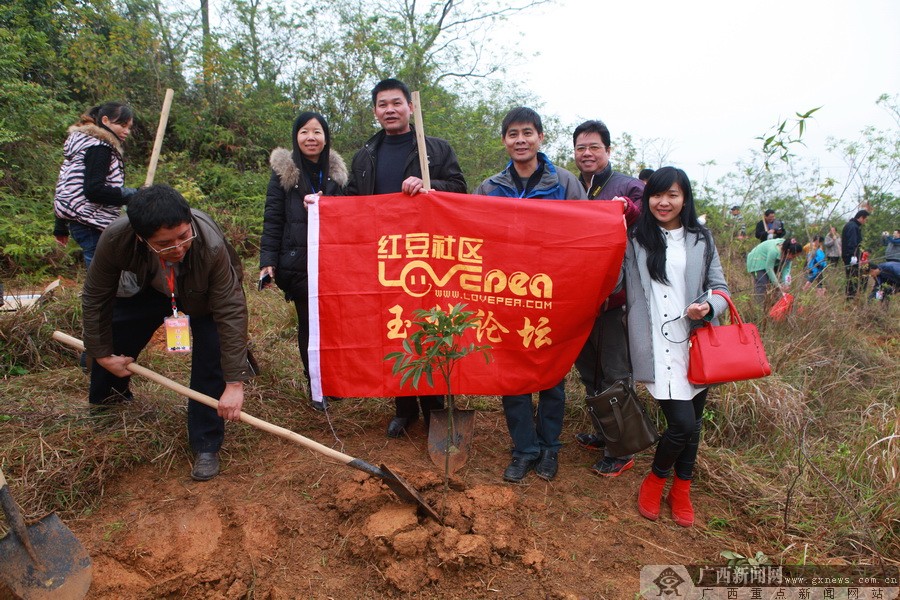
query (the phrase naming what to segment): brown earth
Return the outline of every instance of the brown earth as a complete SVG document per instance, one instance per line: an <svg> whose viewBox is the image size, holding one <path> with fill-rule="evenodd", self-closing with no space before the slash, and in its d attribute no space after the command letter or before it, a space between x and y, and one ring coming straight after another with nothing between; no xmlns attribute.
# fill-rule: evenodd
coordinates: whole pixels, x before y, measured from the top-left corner
<svg viewBox="0 0 900 600"><path fill-rule="evenodd" d="M638 516L635 495L651 457L639 455L636 468L613 480L596 477L587 469L599 455L569 443L562 449L560 475L550 484L530 474L523 485L503 484L501 474L508 461L508 438L501 410L478 411L473 453L445 496L441 472L428 457L425 430L419 421L406 438L387 440L382 426L358 428L337 418L350 399L333 405L335 432L343 438L343 447L335 440L325 417L309 409L303 430L322 421L317 433L307 434L346 453L376 464L384 463L409 481L445 519L445 525L416 515L415 507L402 502L378 479L265 433L245 456L229 454L227 435L221 475L209 482L192 482L186 455L164 465L144 465L118 478L105 492L98 510L68 523L94 559L94 580L89 598L285 599L290 598L538 598L571 599L635 598L642 564L721 563L720 550L749 550L749 545L722 535L706 525L729 515L728 508L696 486L697 526L688 530L675 525L666 509L657 523ZM571 440L577 424L567 423L564 439ZM248 425L228 424L230 433Z"/></svg>

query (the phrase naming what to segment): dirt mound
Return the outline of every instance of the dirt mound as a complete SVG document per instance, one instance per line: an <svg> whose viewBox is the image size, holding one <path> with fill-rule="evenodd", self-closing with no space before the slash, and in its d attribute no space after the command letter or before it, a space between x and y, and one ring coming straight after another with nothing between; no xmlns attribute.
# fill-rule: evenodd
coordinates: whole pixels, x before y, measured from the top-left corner
<svg viewBox="0 0 900 600"><path fill-rule="evenodd" d="M639 517L634 507L634 495L650 457L640 457L637 468L611 481L591 476L587 468L597 455L573 446L563 449L559 476L551 484L530 475L523 485L504 484L500 477L509 455L492 434L503 426L502 413L479 413L479 429L471 459L445 493L442 475L427 457L421 426L404 439L386 441L382 430L355 431L346 444L382 459L419 491L445 523L417 515L415 506L401 502L382 481L272 437L262 436L250 455L230 456L226 439L222 475L204 484L190 480L188 457L173 461L171 471L149 464L123 476L106 491L100 510L69 524L95 559L91 598L285 599L290 598L459 598L506 597L570 599L631 597L638 588L640 565L713 561L724 546L701 525L725 510L698 493L699 527L683 530L666 517L654 524Z"/></svg>

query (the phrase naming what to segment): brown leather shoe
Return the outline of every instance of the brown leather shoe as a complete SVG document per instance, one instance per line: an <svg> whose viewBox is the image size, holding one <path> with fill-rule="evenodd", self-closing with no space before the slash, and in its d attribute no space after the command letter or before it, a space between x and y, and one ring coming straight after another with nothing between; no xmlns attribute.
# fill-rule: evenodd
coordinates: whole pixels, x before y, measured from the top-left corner
<svg viewBox="0 0 900 600"><path fill-rule="evenodd" d="M220 468L218 454L217 452L201 452L196 455L191 475L192 479L199 481L206 481L211 479L218 475Z"/></svg>

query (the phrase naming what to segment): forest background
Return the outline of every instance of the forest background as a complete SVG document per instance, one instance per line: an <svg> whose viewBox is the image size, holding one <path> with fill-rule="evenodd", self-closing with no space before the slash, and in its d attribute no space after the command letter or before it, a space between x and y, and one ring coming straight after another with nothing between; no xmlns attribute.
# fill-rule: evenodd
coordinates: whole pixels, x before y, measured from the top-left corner
<svg viewBox="0 0 900 600"><path fill-rule="evenodd" d="M52 236L52 201L66 130L89 106L112 99L128 102L138 115L126 148L126 185L142 185L164 92L173 87L175 97L156 181L174 186L195 206L215 216L245 259L250 272L255 269L271 149L290 146L290 126L299 110L316 109L329 118L334 144L347 160L376 129L368 90L380 79L394 75L422 93L427 133L451 140L471 189L508 161L499 136L501 118L511 106L525 104L542 110L538 96L504 84L504 68L516 51L483 44L489 31L541 2L387 2L342 0L292 9L264 0L226 0L219 25L210 22L208 0L196 7L153 0L10 0L0 5L0 212L0 276L10 288L37 284L59 275L77 280L84 276L75 244L61 249ZM838 274L828 283L833 296L780 328L760 323L778 375L759 383L729 386L706 417L712 478L730 498L744 499L746 482L765 490L746 504L744 516L767 515L766 527L783 510L783 550L795 536L824 543L818 552L854 558L897 557L900 546L898 400L900 389L897 305L873 308L863 297L844 305ZM865 128L856 139L834 139L829 143L847 164L844 178L827 177L792 154L815 112L810 106L760 132L758 143L724 178L696 185L697 203L715 232L739 306L747 308L749 283L740 261L751 242L735 240L726 209L740 204L750 232L763 208L774 208L800 242L846 222L848 213L865 206L873 213L865 228L865 242L876 263L883 254L879 236L900 226L900 99L890 91L876 101L894 118L888 129ZM77 332L78 304L70 299L65 314L1 327L0 368L5 379L64 364L68 358L43 351L45 329L64 325ZM625 133L617 138L614 168L629 174L668 163L664 144L644 144ZM544 114L551 158L571 166L570 124ZM787 498L768 487L775 481L790 486ZM816 297L803 296L800 305L815 303Z"/></svg>

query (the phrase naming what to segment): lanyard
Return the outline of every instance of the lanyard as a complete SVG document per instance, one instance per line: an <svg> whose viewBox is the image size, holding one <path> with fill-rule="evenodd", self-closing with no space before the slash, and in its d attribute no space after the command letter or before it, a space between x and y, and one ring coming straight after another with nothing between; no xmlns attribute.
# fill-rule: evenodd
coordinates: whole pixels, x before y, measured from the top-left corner
<svg viewBox="0 0 900 600"><path fill-rule="evenodd" d="M608 176L605 181L596 188L593 192L589 194L589 199L594 200L600 193L611 178L612 172ZM594 175L592 175L591 180L588 185L588 190L593 185L593 181Z"/></svg>
<svg viewBox="0 0 900 600"><path fill-rule="evenodd" d="M171 303L173 314L176 318L178 315L175 293L175 272L174 267L165 262L161 257L160 260L160 264L164 271L170 292L171 296Z"/></svg>
<svg viewBox="0 0 900 600"><path fill-rule="evenodd" d="M306 173L307 178L311 188L311 192L314 194L324 190L322 188L324 174L321 170L318 175L319 185L316 187L312 178L309 173Z"/></svg>

